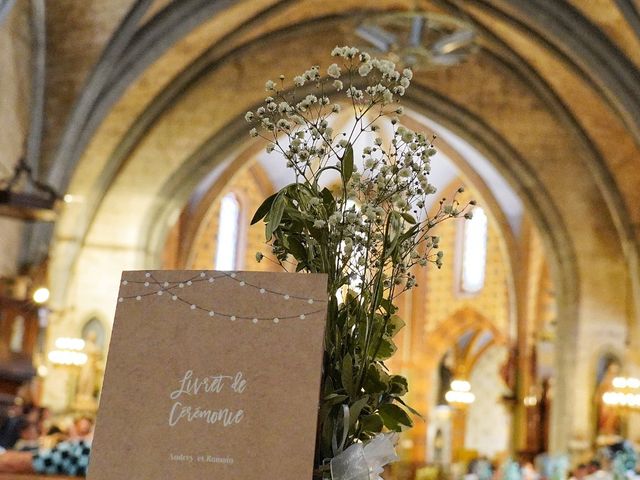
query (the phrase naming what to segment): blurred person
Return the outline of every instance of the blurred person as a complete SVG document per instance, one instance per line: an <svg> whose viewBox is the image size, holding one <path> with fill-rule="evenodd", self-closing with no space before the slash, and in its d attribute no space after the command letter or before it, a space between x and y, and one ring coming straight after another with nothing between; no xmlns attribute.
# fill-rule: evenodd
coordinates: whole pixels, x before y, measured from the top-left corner
<svg viewBox="0 0 640 480"><path fill-rule="evenodd" d="M601 465L599 461L595 459L593 459L588 463L586 467L587 475L591 475L595 473L600 470L601 470Z"/></svg>
<svg viewBox="0 0 640 480"><path fill-rule="evenodd" d="M70 432L69 439L61 442L50 449L41 448L34 452L6 451L0 455L0 473L31 473L76 476L85 476L87 470L91 448L91 441L93 434L93 423L89 418L81 417L74 422Z"/></svg>
<svg viewBox="0 0 640 480"><path fill-rule="evenodd" d="M25 414L25 409L22 405L16 404L8 408L3 422L0 426L0 447L7 449L11 449L20 438L20 434L19 430Z"/></svg>
<svg viewBox="0 0 640 480"><path fill-rule="evenodd" d="M581 463L574 469L570 477L570 480L582 480L589 474L587 465L583 463Z"/></svg>
<svg viewBox="0 0 640 480"><path fill-rule="evenodd" d="M521 470L520 468L521 476L522 480L540 480L540 475L535 468L531 461L526 461L521 464Z"/></svg>
<svg viewBox="0 0 640 480"><path fill-rule="evenodd" d="M17 451L29 452L33 452L37 451L40 445L39 440L40 436L40 432L36 423L30 422L25 418L19 428L20 437L14 446L13 449Z"/></svg>
<svg viewBox="0 0 640 480"><path fill-rule="evenodd" d="M588 474L583 478L586 480L613 480L613 474L603 469L601 462L599 460L593 459L587 466L587 470Z"/></svg>
<svg viewBox="0 0 640 480"><path fill-rule="evenodd" d="M77 440L87 440L91 441L93 434L94 426L93 421L90 417L82 416L77 418L76 418L69 431L69 438Z"/></svg>

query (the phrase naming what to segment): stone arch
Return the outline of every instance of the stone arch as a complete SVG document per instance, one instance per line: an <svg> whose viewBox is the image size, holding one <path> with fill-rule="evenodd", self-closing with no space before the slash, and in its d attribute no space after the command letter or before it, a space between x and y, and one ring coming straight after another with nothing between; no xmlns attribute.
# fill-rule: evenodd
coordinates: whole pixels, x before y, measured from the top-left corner
<svg viewBox="0 0 640 480"><path fill-rule="evenodd" d="M507 337L504 332L499 331L489 319L471 307L463 307L452 314L427 335L427 339L420 349L412 355L412 364L411 387L409 401L414 408L425 416L425 422L417 422L411 432L414 448L412 453L414 460L419 462L424 460L426 454L427 424L432 414L430 404L436 386L431 380L442 358L448 350L455 346L461 337L468 332L478 332L488 332L492 336L489 342L484 348L490 348L491 346L507 344ZM469 364L466 368L472 368L474 364ZM477 359L480 355L473 355Z"/></svg>
<svg viewBox="0 0 640 480"><path fill-rule="evenodd" d="M478 331L489 331L493 336L493 342L500 343L507 343L507 336L502 332L487 318L476 310L470 307L465 307L455 312L448 318L440 323L433 331L429 332L428 339L423 348L427 355L423 356L422 363L429 368L436 364L439 360L446 352L464 333L472 329Z"/></svg>

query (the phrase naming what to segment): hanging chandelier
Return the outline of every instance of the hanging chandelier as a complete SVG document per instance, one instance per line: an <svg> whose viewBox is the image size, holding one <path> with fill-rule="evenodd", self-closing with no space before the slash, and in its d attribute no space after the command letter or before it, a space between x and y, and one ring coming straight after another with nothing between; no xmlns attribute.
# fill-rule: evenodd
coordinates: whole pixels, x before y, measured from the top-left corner
<svg viewBox="0 0 640 480"><path fill-rule="evenodd" d="M471 391L471 385L467 380L459 379L453 379L450 385L450 390L445 393L445 399L451 406L459 408L465 408L475 401L475 396Z"/></svg>
<svg viewBox="0 0 640 480"><path fill-rule="evenodd" d="M47 222L54 221L56 217L55 206L60 197L58 193L50 186L36 179L32 170L25 160L21 158L14 171L12 177L4 182L0 181L0 216L11 217L26 221L43 221ZM15 191L24 175L27 184L31 189L27 191Z"/></svg>
<svg viewBox="0 0 640 480"><path fill-rule="evenodd" d="M408 12L384 14L368 17L354 29L354 42L366 49L387 57L393 61L417 69L431 69L459 64L472 54L478 50L476 31L470 23L454 16L416 10Z"/></svg>

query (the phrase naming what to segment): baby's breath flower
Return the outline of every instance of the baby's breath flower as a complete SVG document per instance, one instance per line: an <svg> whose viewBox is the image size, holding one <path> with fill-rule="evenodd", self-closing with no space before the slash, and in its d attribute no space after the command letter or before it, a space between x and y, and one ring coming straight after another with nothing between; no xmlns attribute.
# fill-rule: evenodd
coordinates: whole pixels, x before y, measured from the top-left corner
<svg viewBox="0 0 640 480"><path fill-rule="evenodd" d="M329 66L327 70L327 74L331 77L336 79L340 78L341 72L341 70L339 66L335 63L333 63L333 64Z"/></svg>
<svg viewBox="0 0 640 480"><path fill-rule="evenodd" d="M362 63L359 68L358 72L361 76L365 77L370 73L372 69L372 65L371 64L367 62L368 63Z"/></svg>
<svg viewBox="0 0 640 480"><path fill-rule="evenodd" d="M400 169L398 173L398 176L402 178L406 178L411 176L411 171L410 169L405 167L405 168Z"/></svg>
<svg viewBox="0 0 640 480"><path fill-rule="evenodd" d="M395 93L401 96L403 96L405 92L405 88L402 86L400 85L393 88L393 93Z"/></svg>
<svg viewBox="0 0 640 480"><path fill-rule="evenodd" d="M351 98L360 99L364 96L362 90L360 90L353 86L350 86L346 91L346 93L347 97Z"/></svg>
<svg viewBox="0 0 640 480"><path fill-rule="evenodd" d="M278 104L278 110L280 113L284 113L288 112L292 108L287 102L283 101Z"/></svg>
<svg viewBox="0 0 640 480"><path fill-rule="evenodd" d="M406 143L409 143L413 141L414 137L414 133L409 130L405 129L402 134L401 136L402 140Z"/></svg>
<svg viewBox="0 0 640 480"><path fill-rule="evenodd" d="M288 121L284 119L280 119L277 123L277 127L284 130L290 130L291 128L291 123Z"/></svg>
<svg viewBox="0 0 640 480"><path fill-rule="evenodd" d="M270 80L264 85L270 95L257 110L245 113L252 137L262 136L269 141L266 151L282 158L287 167L293 169L297 183L303 187L296 191L287 189L279 191L297 212L279 226L269 243L276 260L283 262L291 259L292 252L287 240L296 240L296 247L302 245L306 254L300 261L300 267L307 271L322 271L328 263L335 271L333 282L341 284L335 288L366 289L376 276L386 289L384 297L393 302L392 296L416 286L416 278L411 269L416 265L434 264L440 268L443 264L443 255L438 250L438 238L430 235L430 229L448 217L459 216L471 217L470 204L463 209L457 200L440 202L441 208L431 217L429 196L437 191L429 181L430 161L435 152L430 138L400 125L397 116L404 114L403 108L395 104L410 86L414 74L409 68L398 72L394 63L385 59L377 59L353 47L337 46L331 54L339 58L325 69L315 65L292 79L294 87L306 86L309 91L294 88L290 91ZM397 254L384 256L389 230L402 239L397 242ZM343 170L348 164L345 160L349 143L354 146L354 154L361 162L354 162L348 180ZM322 187L335 181L336 169L343 173L344 188L333 192ZM342 128L333 133L334 114L351 115L351 120L334 122ZM388 141L382 133L385 120L391 124L392 136ZM340 108L346 97L352 100L353 108ZM365 143L360 149L353 144L358 137ZM261 127L273 133L264 136ZM262 260L262 253L256 253L256 261ZM369 301L360 296L363 305Z"/></svg>
<svg viewBox="0 0 640 480"><path fill-rule="evenodd" d="M359 52L358 48L352 47L347 47L349 46L345 47L343 51L346 58L353 58L357 56Z"/></svg>
<svg viewBox="0 0 640 480"><path fill-rule="evenodd" d="M395 64L389 60L381 59L377 59L372 61L373 66L377 68L382 74L388 76L392 74L395 70Z"/></svg>

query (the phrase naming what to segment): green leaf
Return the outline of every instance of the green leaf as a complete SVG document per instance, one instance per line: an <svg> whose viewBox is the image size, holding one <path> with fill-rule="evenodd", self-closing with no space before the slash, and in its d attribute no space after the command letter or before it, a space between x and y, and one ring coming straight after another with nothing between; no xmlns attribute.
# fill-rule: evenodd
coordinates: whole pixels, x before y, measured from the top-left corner
<svg viewBox="0 0 640 480"><path fill-rule="evenodd" d="M341 379L343 387L352 398L354 393L354 383L353 360L351 355L348 353L343 359L341 373Z"/></svg>
<svg viewBox="0 0 640 480"><path fill-rule="evenodd" d="M400 432L403 427L411 427L413 423L409 416L403 409L396 405L391 403L381 404L378 410L378 412L382 419L385 427L393 431Z"/></svg>
<svg viewBox="0 0 640 480"><path fill-rule="evenodd" d="M270 210L272 204L274 200L278 194L278 191L270 196L266 199L264 201L258 208L255 213L252 219L250 224L253 225L265 217Z"/></svg>
<svg viewBox="0 0 640 480"><path fill-rule="evenodd" d="M412 224L416 224L416 221L414 217L410 214L405 212L401 212L400 214L404 220L405 219L408 223Z"/></svg>
<svg viewBox="0 0 640 480"><path fill-rule="evenodd" d="M408 382L406 378L400 375L392 375L390 378L390 393L393 395L401 396L405 395L408 391Z"/></svg>
<svg viewBox="0 0 640 480"><path fill-rule="evenodd" d="M268 222L266 228L266 241L270 240L273 234L279 226L284 212L285 204L283 195L278 194L274 200L269 212L268 217Z"/></svg>
<svg viewBox="0 0 640 480"><path fill-rule="evenodd" d="M368 368L363 387L367 393L374 394L378 394L386 392L388 389L389 376L386 372L382 371L378 365L372 364Z"/></svg>
<svg viewBox="0 0 640 480"><path fill-rule="evenodd" d="M400 398L395 398L396 401L400 403L411 413L416 416L417 416L423 420L425 419L423 415L421 413L414 409L405 402Z"/></svg>
<svg viewBox="0 0 640 480"><path fill-rule="evenodd" d="M384 360L389 358L397 351L397 347L391 338L387 336L383 336L380 340L379 348L378 348L375 360Z"/></svg>
<svg viewBox="0 0 640 480"><path fill-rule="evenodd" d="M358 420L363 409L367 404L369 399L368 395L364 396L352 404L349 410L350 424L349 426L350 430L354 427L357 421Z"/></svg>
<svg viewBox="0 0 640 480"><path fill-rule="evenodd" d="M340 403L344 402L343 401L348 399L348 397L349 396L341 394L333 393L323 398L323 405L334 405Z"/></svg>
<svg viewBox="0 0 640 480"><path fill-rule="evenodd" d="M405 323L400 317L396 315L392 315L389 319L386 326L386 333L389 337L393 338L405 325Z"/></svg>
<svg viewBox="0 0 640 480"><path fill-rule="evenodd" d="M348 143L345 149L344 155L341 160L341 171L344 183L346 184L349 180L353 174L354 162L354 157L352 145Z"/></svg>
<svg viewBox="0 0 640 480"><path fill-rule="evenodd" d="M306 261L307 257L307 253L302 243L298 239L293 237L289 237L289 252L300 262Z"/></svg>
<svg viewBox="0 0 640 480"><path fill-rule="evenodd" d="M325 207L329 215L335 211L335 199L333 195L329 189L325 187L321 192L321 196Z"/></svg>
<svg viewBox="0 0 640 480"><path fill-rule="evenodd" d="M335 406L340 404L349 398L347 395L334 394L328 396L323 399L319 413L319 418L321 422L325 422L330 415Z"/></svg>
<svg viewBox="0 0 640 480"><path fill-rule="evenodd" d="M377 414L372 414L360 417L360 428L363 432L378 433L382 431L384 424L381 416Z"/></svg>
<svg viewBox="0 0 640 480"><path fill-rule="evenodd" d="M385 310L387 314L392 315L397 309L393 304L391 300L386 298L383 298L380 302L380 306Z"/></svg>
<svg viewBox="0 0 640 480"><path fill-rule="evenodd" d="M334 430L333 419L327 417L322 424L321 439L322 455L325 456L331 455L331 444L333 436Z"/></svg>

